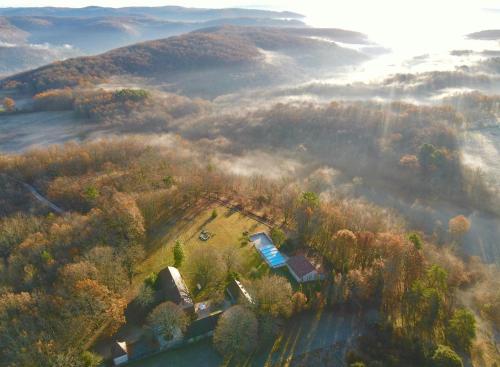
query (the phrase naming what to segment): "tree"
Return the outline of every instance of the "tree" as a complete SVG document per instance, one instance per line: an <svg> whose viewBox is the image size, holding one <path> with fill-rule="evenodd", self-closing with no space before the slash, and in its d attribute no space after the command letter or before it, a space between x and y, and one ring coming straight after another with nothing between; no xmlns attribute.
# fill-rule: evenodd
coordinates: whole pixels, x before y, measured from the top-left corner
<svg viewBox="0 0 500 367"><path fill-rule="evenodd" d="M294 313L299 313L305 310L305 309L307 305L307 296L302 292L298 291L293 294L292 298L293 310Z"/></svg>
<svg viewBox="0 0 500 367"><path fill-rule="evenodd" d="M458 215L450 219L448 225L449 231L452 237L458 240L459 239L463 237L470 229L470 222L466 217L462 215Z"/></svg>
<svg viewBox="0 0 500 367"><path fill-rule="evenodd" d="M167 340L173 339L176 335L177 331L183 332L186 330L188 323L188 318L184 311L177 305L172 302L168 301L156 306L148 317L148 322L149 326L161 335Z"/></svg>
<svg viewBox="0 0 500 367"><path fill-rule="evenodd" d="M215 288L224 281L226 273L225 265L221 258L220 252L213 246L206 244L206 245L194 248L190 253L187 264L187 271L191 272L195 287L198 283L202 289L209 288Z"/></svg>
<svg viewBox="0 0 500 367"><path fill-rule="evenodd" d="M107 246L97 246L93 248L85 255L85 259L97 269L97 280L114 292L121 292L126 286L127 278L127 274L119 257L111 247Z"/></svg>
<svg viewBox="0 0 500 367"><path fill-rule="evenodd" d="M327 257L329 261L333 264L336 270L342 273L348 273L350 264L352 262L353 258L352 254L355 250L357 243L357 238L355 234L351 231L347 229L344 229L337 231L333 239L333 244L327 253Z"/></svg>
<svg viewBox="0 0 500 367"><path fill-rule="evenodd" d="M213 209L212 213L211 214L211 220L213 220L217 218L218 214L216 209Z"/></svg>
<svg viewBox="0 0 500 367"><path fill-rule="evenodd" d="M84 351L81 355L81 359L84 367L96 367L100 366L103 360L104 359L100 356L96 354L89 351Z"/></svg>
<svg viewBox="0 0 500 367"><path fill-rule="evenodd" d="M141 212L132 196L128 194L120 192L108 193L102 192L101 199L99 205L101 211L96 218L99 222L95 225L102 228L100 235L102 242L118 247L125 246L132 243L139 244L143 241L145 234L144 219Z"/></svg>
<svg viewBox="0 0 500 367"><path fill-rule="evenodd" d="M454 311L453 317L449 321L446 333L448 339L453 346L459 350L465 351L469 351L473 341L476 336L476 321L474 315L469 310L465 309L459 309Z"/></svg>
<svg viewBox="0 0 500 367"><path fill-rule="evenodd" d="M225 311L219 320L214 333L214 343L217 350L223 355L228 358L239 358L249 354L257 347L258 333L258 322L256 317L250 309L240 305L236 305Z"/></svg>
<svg viewBox="0 0 500 367"><path fill-rule="evenodd" d="M174 265L175 267L179 267L181 266L185 256L182 243L180 240L176 240L174 246L173 251L174 261Z"/></svg>
<svg viewBox="0 0 500 367"><path fill-rule="evenodd" d="M308 191L310 192L303 192L301 196L300 201L301 205L304 205L311 208L315 208L319 206L320 202L318 194L317 193Z"/></svg>
<svg viewBox="0 0 500 367"><path fill-rule="evenodd" d="M274 244L277 248L280 248L283 243L284 243L286 239L286 235L285 234L281 229L277 227L273 227L270 232L270 236Z"/></svg>
<svg viewBox="0 0 500 367"><path fill-rule="evenodd" d="M146 307L152 304L155 300L155 292L153 288L149 285L144 283L145 284L142 284L138 294L136 298L136 302L142 307Z"/></svg>
<svg viewBox="0 0 500 367"><path fill-rule="evenodd" d="M16 105L15 101L11 98L9 97L5 97L3 101L3 105L4 109L8 112L13 112L15 109Z"/></svg>
<svg viewBox="0 0 500 367"><path fill-rule="evenodd" d="M98 198L100 194L98 189L94 186L89 186L85 189L84 194L84 195L87 199L92 201Z"/></svg>
<svg viewBox="0 0 500 367"><path fill-rule="evenodd" d="M282 316L288 318L291 314L293 309L292 300L292 289L288 280L283 277L275 275L265 276L253 282L254 294L259 311L264 314L269 314L274 317Z"/></svg>
<svg viewBox="0 0 500 367"><path fill-rule="evenodd" d="M408 237L409 241L413 243L414 247L418 250L422 249L423 245L423 242L419 234L417 233L411 233Z"/></svg>
<svg viewBox="0 0 500 367"><path fill-rule="evenodd" d="M460 357L457 353L447 346L443 345L438 345L438 346L431 359L432 363L433 363L433 367L463 367L463 363Z"/></svg>
<svg viewBox="0 0 500 367"><path fill-rule="evenodd" d="M135 269L137 265L140 261L144 259L145 255L145 251L142 245L138 243L132 243L126 247L123 251L121 255L123 267L125 269L130 285L132 282L133 277L136 273Z"/></svg>

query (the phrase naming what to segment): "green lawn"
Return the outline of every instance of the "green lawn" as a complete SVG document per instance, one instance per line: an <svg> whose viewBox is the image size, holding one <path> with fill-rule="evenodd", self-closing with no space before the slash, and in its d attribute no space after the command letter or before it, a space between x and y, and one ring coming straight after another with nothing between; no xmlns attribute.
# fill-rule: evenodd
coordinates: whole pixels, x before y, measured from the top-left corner
<svg viewBox="0 0 500 367"><path fill-rule="evenodd" d="M251 233L270 230L266 226L239 213L217 204L213 204L205 207L200 210L191 210L174 223L165 223L154 230L150 240L150 248L154 249L139 269L137 281L141 281L152 272L158 272L165 267L174 264L173 255L173 248L175 240L179 239L184 243L185 260L180 270L188 285L192 284L189 273L186 268L190 253L195 247L206 246L214 246L222 250L228 247L235 247L239 252L243 261L242 268L242 274L245 278L254 267L262 274L270 270L252 245L241 246L240 241L243 232L247 231ZM202 228L214 235L207 241L203 241L198 238ZM211 219L212 212L215 208L218 214L215 219Z"/></svg>

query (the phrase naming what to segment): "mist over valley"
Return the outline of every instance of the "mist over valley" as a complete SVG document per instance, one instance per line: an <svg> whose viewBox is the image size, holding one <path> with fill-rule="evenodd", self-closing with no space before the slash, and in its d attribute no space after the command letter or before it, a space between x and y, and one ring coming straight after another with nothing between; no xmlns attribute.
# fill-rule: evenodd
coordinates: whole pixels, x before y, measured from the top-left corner
<svg viewBox="0 0 500 367"><path fill-rule="evenodd" d="M188 275L188 285L198 302L229 280L240 278L260 301L254 308L259 324L274 343L250 347L251 365L259 366L264 358L279 366L285 357L301 366L318 365L315 358L331 358L348 366L403 365L377 353L374 344L378 334L389 340L396 361L410 361L408 366L434 366L441 347L455 350L463 366L493 366L500 362L498 351L498 269L500 255L500 30L493 28L500 12L480 8L463 28L454 23L439 36L432 16L427 30L416 36L403 29L397 42L379 28L351 20L353 28L324 23L317 8L308 12L233 8L203 9L171 6L110 8L93 6L82 8L0 8L0 219L1 274L7 279L0 290L17 302L32 302L49 314L41 300L19 300L47 286L60 287L57 274L65 273L80 293L87 281L104 283L110 293L102 300L103 314L108 297L133 297L123 304L126 322L112 314L111 338L100 334L83 348L74 334L67 336L80 352L89 350L110 362L109 342L130 336L152 320L133 316L142 297L150 275L161 270L153 258L170 259L170 243L183 242L188 254L186 264L177 266ZM292 329L296 311L267 310L259 281L282 273L260 274L260 265L247 267L245 256L233 264L224 262L235 253L210 254L227 273L203 277L196 272L202 258L188 244L238 211L275 231L278 227L287 239L281 246L291 256L305 255L320 262L326 277L311 288L293 287L309 300L299 321L306 331L312 324L312 310L324 310L326 320L337 312L357 320L349 327L339 325L339 336L320 330L298 337L318 346L316 350L299 344L294 351L276 341L282 331ZM451 335L453 314L466 307L477 321L474 337L465 347ZM104 278L98 255L123 264L123 280ZM215 346L200 344L214 366L229 358L215 332ZM201 212L210 216L190 237L185 232ZM0 304L0 331L11 328L1 314L16 307ZM0 355L12 365L23 365L14 350ZM181 349L158 362L189 358ZM65 213L56 217L37 194ZM68 349L68 366L84 366ZM53 365L52 351L43 350L44 365ZM246 229L241 235L239 251L245 251ZM88 335L98 331L99 323L88 325ZM46 336L63 350L59 336ZM448 272L443 281L439 276L437 266ZM343 345L337 351L321 342ZM412 339L419 347L400 346ZM375 313L380 317L377 322L366 321ZM402 269L399 281L389 277ZM479 24L484 15L484 28L469 29ZM59 296L71 300L73 290ZM221 202L231 210L225 215ZM24 340L20 333L10 340Z"/></svg>

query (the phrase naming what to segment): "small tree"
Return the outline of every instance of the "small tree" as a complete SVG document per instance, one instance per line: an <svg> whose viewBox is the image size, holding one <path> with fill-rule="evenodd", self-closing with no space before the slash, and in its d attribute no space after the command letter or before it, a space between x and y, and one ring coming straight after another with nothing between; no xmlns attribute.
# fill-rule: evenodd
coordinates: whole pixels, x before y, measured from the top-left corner
<svg viewBox="0 0 500 367"><path fill-rule="evenodd" d="M438 346L431 359L434 367L463 367L463 363L460 357L457 353L447 346L443 345L438 345Z"/></svg>
<svg viewBox="0 0 500 367"><path fill-rule="evenodd" d="M15 109L16 105L15 101L11 98L9 97L5 97L3 101L3 105L4 109L8 112L13 112Z"/></svg>
<svg viewBox="0 0 500 367"><path fill-rule="evenodd" d="M453 316L450 320L447 329L447 336L452 345L458 349L464 351L469 351L473 341L476 336L476 321L474 315L469 310L465 309L459 309L454 312Z"/></svg>
<svg viewBox="0 0 500 367"><path fill-rule="evenodd" d="M174 179L171 175L168 175L163 178L163 182L166 188L169 189L175 184L175 180Z"/></svg>
<svg viewBox="0 0 500 367"><path fill-rule="evenodd" d="M470 229L470 222L466 217L462 215L457 216L450 219L448 225L449 231L452 237L453 238L458 240L462 238Z"/></svg>
<svg viewBox="0 0 500 367"><path fill-rule="evenodd" d="M215 209L214 208L211 214L211 219L213 220L217 218L218 214L217 210Z"/></svg>
<svg viewBox="0 0 500 367"><path fill-rule="evenodd" d="M182 242L180 240L176 240L175 243L173 250L174 260L174 266L177 267L181 266L183 261L185 257L183 246Z"/></svg>
<svg viewBox="0 0 500 367"><path fill-rule="evenodd" d="M95 367L100 366L103 360L103 358L97 354L93 353L89 351L84 351L81 356L81 359L83 363L83 366L88 367Z"/></svg>
<svg viewBox="0 0 500 367"><path fill-rule="evenodd" d="M302 292L298 291L293 294L292 298L293 310L294 313L299 313L305 310L305 309L307 305L307 298L305 294Z"/></svg>
<svg viewBox="0 0 500 367"><path fill-rule="evenodd" d="M286 236L284 232L279 228L275 227L273 227L270 232L270 236L273 242L277 248L280 248L285 241L286 240Z"/></svg>
<svg viewBox="0 0 500 367"><path fill-rule="evenodd" d="M214 335L214 343L217 350L223 355L228 358L236 357L237 358L250 354L257 347L258 329L258 322L256 317L252 311L242 305L238 305L230 308L223 314L218 322Z"/></svg>
<svg viewBox="0 0 500 367"><path fill-rule="evenodd" d="M85 189L84 194L84 196L89 200L94 200L98 198L100 194L98 189L94 186L89 186Z"/></svg>
<svg viewBox="0 0 500 367"><path fill-rule="evenodd" d="M168 301L156 306L148 317L148 323L150 327L159 332L165 339L170 340L174 338L176 331L184 332L188 324L188 317L180 307L172 302Z"/></svg>
<svg viewBox="0 0 500 367"><path fill-rule="evenodd" d="M415 233L411 233L408 237L409 241L412 242L416 249L418 250L422 249L423 245L423 242L419 234Z"/></svg>

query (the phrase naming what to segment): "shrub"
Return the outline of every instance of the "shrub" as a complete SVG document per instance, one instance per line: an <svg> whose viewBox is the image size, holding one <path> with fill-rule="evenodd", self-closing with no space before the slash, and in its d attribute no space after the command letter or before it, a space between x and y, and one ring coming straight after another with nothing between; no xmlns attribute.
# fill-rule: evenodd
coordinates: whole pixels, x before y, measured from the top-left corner
<svg viewBox="0 0 500 367"><path fill-rule="evenodd" d="M449 347L444 345L438 345L438 346L431 359L433 367L463 367L463 363L459 355L453 350Z"/></svg>

